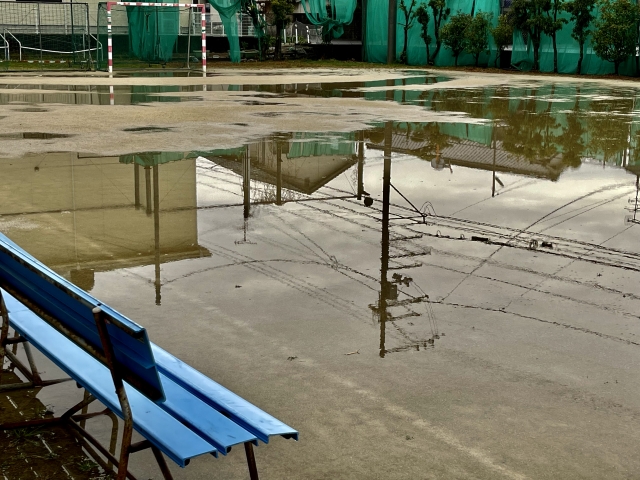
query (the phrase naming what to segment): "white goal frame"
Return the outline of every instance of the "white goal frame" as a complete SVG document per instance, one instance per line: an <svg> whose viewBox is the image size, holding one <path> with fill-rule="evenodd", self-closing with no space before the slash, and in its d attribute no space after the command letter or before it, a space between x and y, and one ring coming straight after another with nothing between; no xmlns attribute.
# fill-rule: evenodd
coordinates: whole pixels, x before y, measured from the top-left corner
<svg viewBox="0 0 640 480"><path fill-rule="evenodd" d="M205 75L207 71L206 60L206 4L165 3L132 2L107 2L106 6L107 22L108 50L108 73L113 74L113 59L112 36L112 19L111 12L112 6L126 6L149 7L165 7L188 8L196 8L200 10L201 14L201 26L202 48L202 70Z"/></svg>

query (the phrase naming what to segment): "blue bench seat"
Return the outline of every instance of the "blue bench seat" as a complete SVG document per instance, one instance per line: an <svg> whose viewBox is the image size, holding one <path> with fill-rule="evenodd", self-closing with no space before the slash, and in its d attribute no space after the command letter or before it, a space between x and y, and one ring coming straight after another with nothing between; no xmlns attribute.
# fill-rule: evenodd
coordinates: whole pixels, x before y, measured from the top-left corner
<svg viewBox="0 0 640 480"><path fill-rule="evenodd" d="M241 427L161 373L160 378L166 397L165 402L153 402L125 382L125 386L133 413L134 429L183 468L191 458L207 453L228 453L232 446L249 442L257 444L257 437ZM52 327L41 320L25 306L6 292L2 291L9 315L11 326L67 374L73 375L77 382L121 418L122 414L111 376L107 368Z"/></svg>

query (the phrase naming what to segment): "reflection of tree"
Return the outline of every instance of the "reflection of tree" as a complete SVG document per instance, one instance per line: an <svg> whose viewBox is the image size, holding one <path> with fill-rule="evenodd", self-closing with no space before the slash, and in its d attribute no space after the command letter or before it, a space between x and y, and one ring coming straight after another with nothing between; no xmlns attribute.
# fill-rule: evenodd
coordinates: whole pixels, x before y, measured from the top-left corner
<svg viewBox="0 0 640 480"><path fill-rule="evenodd" d="M550 111L551 102L545 112L538 112L536 108L540 101L535 99L536 91L534 90L528 98L521 100L516 111L511 111L502 120L505 125L502 133L503 147L506 151L524 158L532 163L547 164L558 153L557 142L558 136L554 133L560 126L555 117Z"/></svg>
<svg viewBox="0 0 640 480"><path fill-rule="evenodd" d="M633 108L633 98L622 98L617 94L618 98L605 102L594 102L591 106L591 114L588 118L587 122L587 126L589 133L589 139L588 148L592 155L602 154L604 163L608 161L627 148L629 121L622 121L617 115L622 115L626 116L630 114Z"/></svg>
<svg viewBox="0 0 640 480"><path fill-rule="evenodd" d="M480 90L466 89L459 90L454 89L447 89L433 92L424 92L421 96L424 100L429 93L433 93L430 99L432 109L437 112L463 112L473 118L477 118L481 119L486 118L486 95L492 93Z"/></svg>
<svg viewBox="0 0 640 480"><path fill-rule="evenodd" d="M563 163L572 168L579 168L581 165L581 160L585 147L582 137L585 131L581 121L581 116L579 108L579 96L580 92L578 88L576 95L576 99L574 107L570 113L566 114L566 126L563 128L562 133L558 138L557 143L562 148Z"/></svg>
<svg viewBox="0 0 640 480"><path fill-rule="evenodd" d="M454 137L441 132L439 123L432 123L408 124L413 128L407 129L407 135L412 141L420 143L424 142L424 145L419 148L415 153L422 158L430 158L440 154L442 150L456 143Z"/></svg>

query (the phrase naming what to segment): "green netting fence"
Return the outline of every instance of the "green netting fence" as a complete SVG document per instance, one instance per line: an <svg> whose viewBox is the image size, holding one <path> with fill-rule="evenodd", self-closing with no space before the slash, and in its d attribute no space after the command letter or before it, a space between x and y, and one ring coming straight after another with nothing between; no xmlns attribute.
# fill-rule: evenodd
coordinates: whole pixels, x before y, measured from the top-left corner
<svg viewBox="0 0 640 480"><path fill-rule="evenodd" d="M387 59L388 13L388 0L367 0L365 43L365 61L377 63L385 63ZM452 15L458 12L469 14L483 12L492 14L491 24L495 27L500 11L500 0L447 0L446 5L450 10ZM409 65L427 65L426 44L420 35L421 25L416 21L408 32L407 55ZM453 66L455 62L451 51L442 45L434 61L435 66ZM483 53L478 60L480 65L487 64L495 58L496 50L495 44L490 38L489 54ZM435 27L432 12L428 9L431 18L429 24L428 33L431 38L430 47L430 53L436 50ZM398 24L396 34L396 58L399 58L403 48L403 26ZM474 65L475 59L469 53L462 53L458 59L458 65ZM397 18L399 23L404 22L404 15L398 7ZM417 0L415 9L421 4L427 5L427 0Z"/></svg>
<svg viewBox="0 0 640 480"><path fill-rule="evenodd" d="M365 59L370 62L385 63L387 58L388 12L388 0L368 0L367 7L365 41ZM558 58L558 72L568 74L577 73L577 65L579 54L579 44L571 35L573 24L568 13L562 12L558 16L568 21L556 35ZM446 7L450 9L451 15L460 12L468 14L482 12L492 13L492 26L496 25L498 17L501 12L500 0L446 0ZM531 40L517 30L513 37L512 55L511 64L518 69L527 71L532 69L534 55ZM421 27L416 21L408 33L407 57L409 65L427 65L425 41L420 37ZM598 57L593 50L590 35L585 45L581 73L601 75L614 73L614 65ZM554 54L551 36L543 35L539 51L540 72L552 72L554 65ZM438 66L454 66L454 58L451 51L442 45L433 63ZM400 57L403 46L403 28L401 24L405 18L398 7L398 23L396 35L396 60ZM620 65L620 73L624 75L636 75L635 58L631 57ZM479 60L480 65L487 65L495 59L496 47L491 37L489 43L490 54L482 54ZM430 48L431 53L436 48L435 29L432 11L428 9L431 18L428 33L431 37ZM458 65L462 66L475 64L472 55L464 53L459 56ZM594 11L595 23L600 17L600 12L597 7ZM426 5L428 0L417 0L416 8L422 3Z"/></svg>

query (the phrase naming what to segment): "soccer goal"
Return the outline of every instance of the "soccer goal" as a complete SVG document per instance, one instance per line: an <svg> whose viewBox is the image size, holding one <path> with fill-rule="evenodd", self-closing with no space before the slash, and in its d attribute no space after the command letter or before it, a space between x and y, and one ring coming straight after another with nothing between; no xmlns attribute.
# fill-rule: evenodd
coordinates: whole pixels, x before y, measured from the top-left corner
<svg viewBox="0 0 640 480"><path fill-rule="evenodd" d="M106 45L107 60L106 66L109 73L113 73L114 69L138 68L146 64L159 64L170 67L191 67L201 64L202 72L206 73L206 15L205 4L132 2L108 2L99 5L98 24L99 42Z"/></svg>
<svg viewBox="0 0 640 480"><path fill-rule="evenodd" d="M77 67L81 62L88 68L91 64L91 60L97 49L96 38L91 34L89 24L89 11L87 3L67 2L51 3L47 2L11 1L0 1L0 61L9 62L50 63L59 63Z"/></svg>

